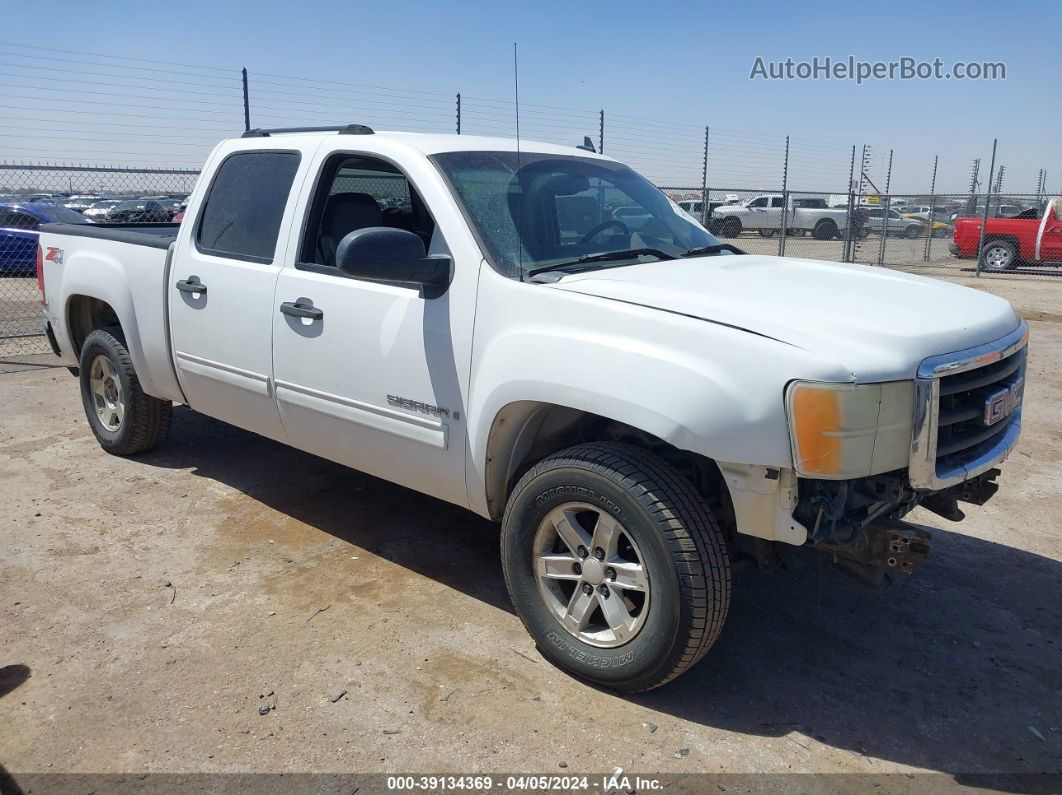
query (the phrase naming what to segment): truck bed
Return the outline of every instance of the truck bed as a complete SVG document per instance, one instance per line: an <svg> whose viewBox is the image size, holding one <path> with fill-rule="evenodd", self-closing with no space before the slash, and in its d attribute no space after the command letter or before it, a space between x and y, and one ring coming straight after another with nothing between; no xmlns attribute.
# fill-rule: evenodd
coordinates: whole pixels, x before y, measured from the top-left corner
<svg viewBox="0 0 1062 795"><path fill-rule="evenodd" d="M71 301L77 296L91 296L109 306L121 320L126 343L144 391L155 397L180 401L181 397L169 350L167 291L166 284L171 247L177 237L179 224L49 224L40 225L40 244L43 250L41 282L45 301L45 314L61 353L63 364L77 365L77 346L71 338L72 319L89 310Z"/></svg>
<svg viewBox="0 0 1062 795"><path fill-rule="evenodd" d="M179 223L101 224L77 224L47 223L40 226L41 231L52 234L67 235L112 241L163 249L167 249L176 238Z"/></svg>

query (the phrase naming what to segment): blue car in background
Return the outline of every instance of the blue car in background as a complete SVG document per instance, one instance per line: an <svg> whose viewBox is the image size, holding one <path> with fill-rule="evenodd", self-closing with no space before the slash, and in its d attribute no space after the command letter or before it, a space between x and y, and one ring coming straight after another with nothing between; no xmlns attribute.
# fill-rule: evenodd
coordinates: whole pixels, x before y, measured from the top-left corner
<svg viewBox="0 0 1062 795"><path fill-rule="evenodd" d="M26 203L0 204L0 276L30 276L36 273L36 257L40 224L54 222L60 223L85 224L90 222L77 212L58 205Z"/></svg>

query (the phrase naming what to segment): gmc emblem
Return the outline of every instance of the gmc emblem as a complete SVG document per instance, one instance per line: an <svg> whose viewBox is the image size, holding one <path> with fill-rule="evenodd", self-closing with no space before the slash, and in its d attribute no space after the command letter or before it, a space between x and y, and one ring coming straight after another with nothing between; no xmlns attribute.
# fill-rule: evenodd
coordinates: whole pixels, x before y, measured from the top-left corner
<svg viewBox="0 0 1062 795"><path fill-rule="evenodd" d="M1010 415L1020 404L1023 396L1024 378L1020 378L1007 387L992 394L985 399L983 422L985 426L993 425Z"/></svg>

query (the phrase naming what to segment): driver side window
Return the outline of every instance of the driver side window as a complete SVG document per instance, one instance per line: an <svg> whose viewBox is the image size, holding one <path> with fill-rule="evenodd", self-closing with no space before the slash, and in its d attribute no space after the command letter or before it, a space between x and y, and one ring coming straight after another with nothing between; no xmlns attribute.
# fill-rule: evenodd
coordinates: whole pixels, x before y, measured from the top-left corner
<svg viewBox="0 0 1062 795"><path fill-rule="evenodd" d="M304 232L297 267L310 270L335 269L337 247L346 235L363 228L382 227L401 229L417 235L423 241L426 251L431 250L436 231L436 224L429 210L407 177L394 165L381 159L359 155L339 154L328 159L323 167Z"/></svg>
<svg viewBox="0 0 1062 795"><path fill-rule="evenodd" d="M760 197L750 202L748 206L751 207L762 208L767 206L767 197Z"/></svg>

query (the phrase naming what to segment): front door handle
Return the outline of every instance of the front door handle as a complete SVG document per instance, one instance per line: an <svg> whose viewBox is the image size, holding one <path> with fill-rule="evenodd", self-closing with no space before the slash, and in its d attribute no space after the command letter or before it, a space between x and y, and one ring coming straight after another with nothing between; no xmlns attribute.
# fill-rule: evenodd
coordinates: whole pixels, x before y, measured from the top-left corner
<svg viewBox="0 0 1062 795"><path fill-rule="evenodd" d="M197 276L193 275L186 280L178 280L176 283L177 290L186 293L206 293L207 289L206 285L202 284Z"/></svg>
<svg viewBox="0 0 1062 795"><path fill-rule="evenodd" d="M322 319L324 314L322 310L306 303L298 302L283 302L280 307L280 312L286 315L314 320Z"/></svg>

